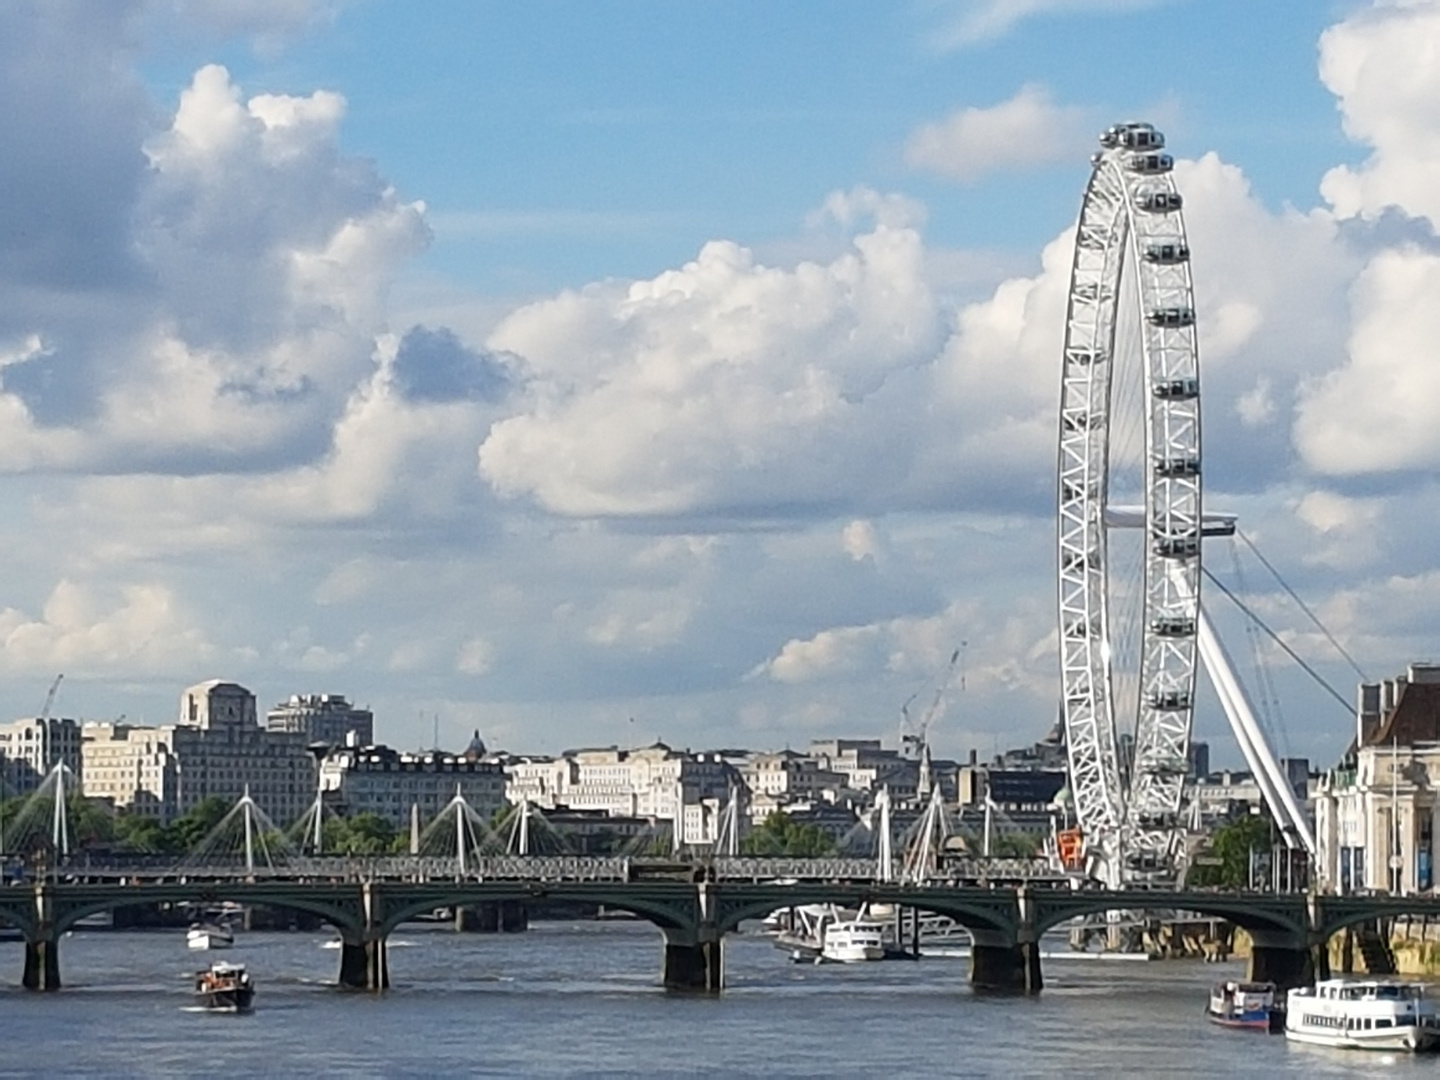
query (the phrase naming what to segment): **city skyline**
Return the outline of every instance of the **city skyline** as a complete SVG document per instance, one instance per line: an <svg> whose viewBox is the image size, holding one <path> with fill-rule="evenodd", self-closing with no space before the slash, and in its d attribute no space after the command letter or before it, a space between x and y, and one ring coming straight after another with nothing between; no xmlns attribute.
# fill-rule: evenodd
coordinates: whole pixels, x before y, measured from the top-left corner
<svg viewBox="0 0 1440 1080"><path fill-rule="evenodd" d="M1440 284L1439 75L1422 58L1440 43L1440 5L1429 0L1250 5L1234 0L998 0L699 9L654 2L402 5L361 0L133 0L111 5L23 2L0 12L0 84L19 107L0 118L7 206L0 213L0 503L9 568L0 598L0 710L34 716L61 671L57 715L168 724L180 689L212 675L248 686L263 700L334 691L374 710L386 743L463 745L476 728L490 744L551 754L575 745L800 746L823 734L894 737L903 715L939 698L931 738L944 757L1033 742L1056 720L1053 490L1059 355L1071 234L1096 133L1115 120L1150 119L1167 132L1193 240L1204 406L1207 506L1237 512L1247 534L1374 681L1436 656L1439 575L1426 534L1440 507L1440 434L1428 415L1440 318L1425 301ZM1330 763L1353 734L1353 717L1232 616L1217 614L1254 692L1266 702L1276 753ZM1210 547L1208 563L1347 698L1360 680L1244 550ZM1204 688L1195 736L1238 765L1223 717Z"/></svg>

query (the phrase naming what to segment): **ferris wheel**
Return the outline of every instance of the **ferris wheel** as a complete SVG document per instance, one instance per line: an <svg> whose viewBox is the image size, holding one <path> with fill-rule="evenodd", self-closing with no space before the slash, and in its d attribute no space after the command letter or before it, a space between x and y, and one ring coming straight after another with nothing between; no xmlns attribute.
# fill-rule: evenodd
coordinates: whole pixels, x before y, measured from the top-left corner
<svg viewBox="0 0 1440 1080"><path fill-rule="evenodd" d="M1095 873L1113 883L1173 872L1180 842L1179 819L1186 776L1196 678L1201 538L1201 442L1198 358L1188 245L1182 211L1162 133L1147 123L1112 126L1102 135L1077 228L1065 332L1058 463L1058 599L1063 705L1073 799Z"/></svg>

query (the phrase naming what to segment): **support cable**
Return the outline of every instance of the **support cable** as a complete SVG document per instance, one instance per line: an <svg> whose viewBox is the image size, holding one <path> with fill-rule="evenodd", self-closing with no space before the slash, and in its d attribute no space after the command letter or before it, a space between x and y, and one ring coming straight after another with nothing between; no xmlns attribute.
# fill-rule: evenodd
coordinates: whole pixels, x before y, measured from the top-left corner
<svg viewBox="0 0 1440 1080"><path fill-rule="evenodd" d="M1250 619L1257 625L1320 686L1339 702L1348 715L1353 707L1348 701L1316 672L1314 668L1298 655L1295 650L1261 619L1208 569L1202 566L1202 571L1206 578L1216 587Z"/></svg>
<svg viewBox="0 0 1440 1080"><path fill-rule="evenodd" d="M1250 649L1259 696L1260 722L1278 736L1282 753L1288 757L1290 753L1289 741L1280 700L1264 656L1258 628L1255 622L1247 619L1245 623L1246 636ZM1227 545L1231 558L1236 587L1240 594L1249 596L1250 592L1239 556L1238 548L1231 537Z"/></svg>
<svg viewBox="0 0 1440 1080"><path fill-rule="evenodd" d="M1236 532L1256 557L1270 572L1285 591L1311 620L1336 651L1344 658L1359 677L1362 682L1372 682L1354 659L1323 624L1315 614L1281 576L1274 566L1270 563L1246 534L1237 527Z"/></svg>

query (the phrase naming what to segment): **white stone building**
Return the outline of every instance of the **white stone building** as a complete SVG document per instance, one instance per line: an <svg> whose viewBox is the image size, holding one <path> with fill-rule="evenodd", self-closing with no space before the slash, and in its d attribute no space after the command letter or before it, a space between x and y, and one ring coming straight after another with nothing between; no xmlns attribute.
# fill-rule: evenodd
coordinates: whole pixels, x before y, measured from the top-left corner
<svg viewBox="0 0 1440 1080"><path fill-rule="evenodd" d="M266 730L304 734L310 742L323 742L333 747L348 743L365 747L374 743L374 720L372 711L355 707L343 695L327 694L295 694L266 713Z"/></svg>
<svg viewBox="0 0 1440 1080"><path fill-rule="evenodd" d="M381 816L398 829L408 828L415 806L422 821L428 823L450 803L458 792L478 815L487 821L506 805L506 771L498 762L483 760L477 755L436 752L404 753L382 745L347 745L334 748L320 763L320 784L327 802L336 812L349 816L367 812Z"/></svg>
<svg viewBox="0 0 1440 1080"><path fill-rule="evenodd" d="M1435 837L1440 828L1440 666L1411 664L1405 676L1359 687L1355 741L1340 764L1321 779L1315 798L1318 883L1322 889L1343 893L1363 889L1403 893L1430 891L1435 887Z"/></svg>
<svg viewBox="0 0 1440 1080"><path fill-rule="evenodd" d="M82 729L83 789L87 797L108 799L116 808L154 817L165 823L179 815L179 760L172 751L172 728L137 727L119 723L86 723Z"/></svg>
<svg viewBox="0 0 1440 1080"><path fill-rule="evenodd" d="M920 777L920 760L904 757L897 751L884 748L880 739L838 739L812 740L809 753L823 769L844 774L848 788L863 791L879 791L882 787L889 790L892 798L901 804L917 799Z"/></svg>
<svg viewBox="0 0 1440 1080"><path fill-rule="evenodd" d="M731 787L743 785L737 772L720 754L679 751L659 742L651 746L626 751L615 747L569 751L557 758L516 758L505 763L508 776L507 798L515 804L524 799L547 809L566 807L578 810L601 810L612 816L649 818L675 823L676 843L707 843L714 840L715 805L729 800ZM710 812L698 809L709 799Z"/></svg>
<svg viewBox="0 0 1440 1080"><path fill-rule="evenodd" d="M86 727L83 755L99 772L85 787L85 794L112 798L118 806L150 807L163 821L184 814L205 799L215 796L233 804L248 790L256 805L280 827L287 827L304 813L316 795L315 763L303 734L268 731L258 725L255 695L237 683L213 680L189 688L181 695L179 723L152 728L107 723Z"/></svg>
<svg viewBox="0 0 1440 1080"><path fill-rule="evenodd" d="M63 762L77 778L82 776L81 727L73 718L36 717L17 720L0 725L0 767L3 771L3 792L6 797L31 793L40 785L57 762Z"/></svg>

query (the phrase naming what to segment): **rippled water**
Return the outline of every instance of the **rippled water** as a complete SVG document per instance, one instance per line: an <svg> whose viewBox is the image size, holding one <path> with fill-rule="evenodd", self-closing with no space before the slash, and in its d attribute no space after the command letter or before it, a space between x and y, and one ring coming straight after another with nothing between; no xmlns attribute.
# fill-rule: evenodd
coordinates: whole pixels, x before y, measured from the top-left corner
<svg viewBox="0 0 1440 1080"><path fill-rule="evenodd" d="M727 990L718 999L671 995L659 988L660 936L645 923L538 923L519 935L461 935L436 927L406 927L391 940L392 990L384 995L341 993L332 988L340 953L324 947L329 934L247 932L224 957L245 962L258 982L256 1010L246 1017L191 1010L190 979L207 956L186 950L183 931L75 933L61 943L63 991L45 996L21 990L22 946L0 943L0 1074L62 1076L519 1076L912 1077L967 1076L1397 1076L1440 1074L1440 1061L1289 1045L1282 1037L1219 1029L1200 1016L1210 982L1240 969L1192 963L1045 962L1046 991L1036 999L976 997L967 986L967 960L947 958L842 966L795 965L762 937L727 938Z"/></svg>

